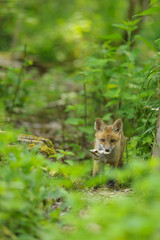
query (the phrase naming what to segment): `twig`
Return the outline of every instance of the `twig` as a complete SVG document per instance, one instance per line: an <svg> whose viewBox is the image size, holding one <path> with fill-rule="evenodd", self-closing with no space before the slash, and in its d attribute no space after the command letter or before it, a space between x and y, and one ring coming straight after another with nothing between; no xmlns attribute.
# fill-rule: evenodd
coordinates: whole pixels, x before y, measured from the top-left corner
<svg viewBox="0 0 160 240"><path fill-rule="evenodd" d="M23 63L19 73L18 78L17 84L15 90L15 94L12 105L12 110L14 108L18 95L20 89L20 85L22 80L23 72L25 68L25 64L27 52L27 46L25 43L24 48L24 52Z"/></svg>
<svg viewBox="0 0 160 240"><path fill-rule="evenodd" d="M86 83L83 84L84 96L84 125L86 128L87 124L87 96L86 87Z"/></svg>

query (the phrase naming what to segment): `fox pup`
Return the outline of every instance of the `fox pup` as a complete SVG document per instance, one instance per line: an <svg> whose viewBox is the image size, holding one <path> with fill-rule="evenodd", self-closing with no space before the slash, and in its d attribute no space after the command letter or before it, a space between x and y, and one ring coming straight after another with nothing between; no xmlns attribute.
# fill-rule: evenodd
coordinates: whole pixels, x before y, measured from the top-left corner
<svg viewBox="0 0 160 240"><path fill-rule="evenodd" d="M123 124L120 118L113 123L113 125L105 125L103 121L99 118L97 118L95 124L94 129L96 130L95 137L96 137L95 141L94 148L91 152L93 156L94 161L93 170L93 176L94 176L100 172L104 167L104 165L108 163L111 166L115 167L119 167L123 166L123 162L122 157L124 149L125 143L125 137L123 133Z"/></svg>

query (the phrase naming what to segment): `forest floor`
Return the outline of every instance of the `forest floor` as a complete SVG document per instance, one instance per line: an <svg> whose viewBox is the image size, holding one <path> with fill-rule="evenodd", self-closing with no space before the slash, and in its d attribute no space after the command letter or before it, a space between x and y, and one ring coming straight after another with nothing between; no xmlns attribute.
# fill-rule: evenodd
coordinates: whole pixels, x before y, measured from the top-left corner
<svg viewBox="0 0 160 240"><path fill-rule="evenodd" d="M82 190L78 190L78 193L83 194L81 195L82 199L86 200L88 204L88 208L92 203L96 202L105 203L103 204L107 203L107 200L118 197L123 196L129 197L133 194L134 194L132 190L128 188L115 189L111 189L106 186L102 186L104 187L98 187L97 189L93 188L86 188ZM63 203L64 202L60 199L56 199L58 200L54 202L53 209L55 210L60 207ZM69 206L62 211L62 215L71 210ZM81 212L81 214L82 216L87 214L87 209L84 208Z"/></svg>
<svg viewBox="0 0 160 240"><path fill-rule="evenodd" d="M127 195L129 196L132 192L131 189L127 188L123 189L111 189L107 187L101 187L97 189L86 189L82 191L84 193L84 197L85 197L90 201L101 200L105 202L106 199L111 198Z"/></svg>

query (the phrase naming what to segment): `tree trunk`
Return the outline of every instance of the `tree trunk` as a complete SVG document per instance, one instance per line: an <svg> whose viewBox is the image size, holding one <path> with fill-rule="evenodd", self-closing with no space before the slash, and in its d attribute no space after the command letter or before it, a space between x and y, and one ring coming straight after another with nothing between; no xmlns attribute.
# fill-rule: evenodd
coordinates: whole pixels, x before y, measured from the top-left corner
<svg viewBox="0 0 160 240"><path fill-rule="evenodd" d="M134 20L133 17L135 14L142 12L148 8L149 6L149 2L151 1L147 0L129 0L129 5L127 15L127 19L131 21L132 20ZM137 29L135 29L132 33L132 37L139 33L139 31L140 31L145 18L145 16L142 16L140 21L137 24ZM126 42L128 39L128 35L126 31L125 30L123 38ZM136 11L137 7L139 7L139 11L138 12ZM135 43L132 43L132 47L134 44Z"/></svg>
<svg viewBox="0 0 160 240"><path fill-rule="evenodd" d="M154 142L153 147L152 157L156 158L160 158L160 109L159 111L157 123L155 134L155 138Z"/></svg>

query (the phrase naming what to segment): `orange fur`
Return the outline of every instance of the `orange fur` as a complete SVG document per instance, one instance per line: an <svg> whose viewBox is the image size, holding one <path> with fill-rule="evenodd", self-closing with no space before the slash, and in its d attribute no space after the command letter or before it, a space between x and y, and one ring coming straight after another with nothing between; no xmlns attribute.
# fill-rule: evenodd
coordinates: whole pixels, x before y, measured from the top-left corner
<svg viewBox="0 0 160 240"><path fill-rule="evenodd" d="M93 154L94 163L93 170L93 177L97 174L103 169L105 164L110 164L110 166L117 167L123 166L123 162L122 157L124 149L125 143L125 137L123 133L123 124L120 118L113 123L113 125L105 125L103 121L99 118L97 118L95 124L95 131L96 129L95 138L96 136L95 142L94 149L101 150L103 150L104 154L103 153L99 154L100 153Z"/></svg>

